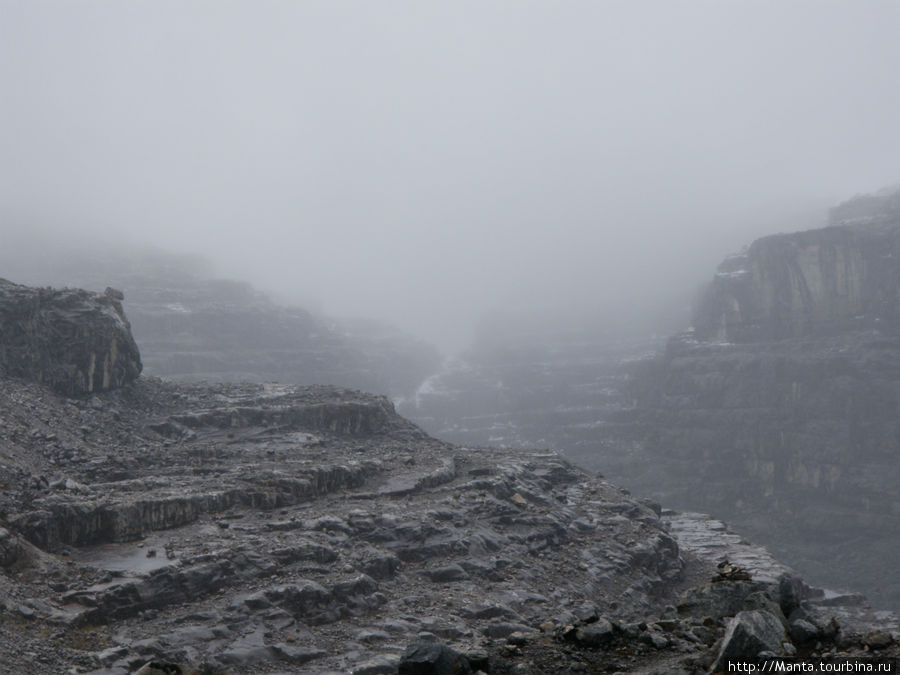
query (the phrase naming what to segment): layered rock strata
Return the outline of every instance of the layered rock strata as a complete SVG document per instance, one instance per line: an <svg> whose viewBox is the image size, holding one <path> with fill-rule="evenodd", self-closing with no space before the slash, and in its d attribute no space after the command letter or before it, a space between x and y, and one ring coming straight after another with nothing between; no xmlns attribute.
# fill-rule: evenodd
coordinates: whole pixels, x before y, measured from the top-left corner
<svg viewBox="0 0 900 675"><path fill-rule="evenodd" d="M694 337L703 342L755 343L805 337L821 337L871 329L894 334L900 330L900 192L889 192L858 198L832 209L829 228L767 237L754 241L744 252L730 257L721 264L694 316Z"/></svg>

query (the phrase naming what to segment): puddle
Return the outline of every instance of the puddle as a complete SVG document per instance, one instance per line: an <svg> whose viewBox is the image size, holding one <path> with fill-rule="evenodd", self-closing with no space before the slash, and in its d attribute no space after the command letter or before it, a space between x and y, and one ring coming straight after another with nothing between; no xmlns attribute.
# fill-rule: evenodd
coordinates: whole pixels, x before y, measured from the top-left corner
<svg viewBox="0 0 900 675"><path fill-rule="evenodd" d="M180 558L183 551L196 549L199 544L213 540L220 535L221 530L213 521L199 521L182 527L150 533L143 540L121 543L113 543L81 548L70 549L70 560L102 570L140 574L144 574L177 563L177 559L167 559L165 548L167 544L173 547L176 558ZM155 556L147 557L150 550L156 551ZM230 513L229 517L243 517L238 514Z"/></svg>
<svg viewBox="0 0 900 675"><path fill-rule="evenodd" d="M154 570L171 565L174 561L167 559L164 547L166 541L161 539L157 541L144 540L144 547L139 547L137 542L133 542L118 544L105 544L87 548L72 550L70 554L72 560L103 570L139 573L148 573ZM148 552L155 549L156 555L148 558Z"/></svg>

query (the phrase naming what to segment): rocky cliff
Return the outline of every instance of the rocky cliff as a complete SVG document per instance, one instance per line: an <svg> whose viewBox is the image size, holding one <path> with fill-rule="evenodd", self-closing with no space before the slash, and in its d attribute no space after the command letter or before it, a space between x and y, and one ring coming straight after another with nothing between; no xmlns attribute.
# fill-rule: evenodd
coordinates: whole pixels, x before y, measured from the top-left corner
<svg viewBox="0 0 900 675"><path fill-rule="evenodd" d="M855 587L875 595L885 606L900 607L900 587L895 575L884 574L900 552L900 423L896 414L900 404L900 192L888 192L856 199L833 210L828 228L761 239L720 267L697 311L694 331L672 338L662 357L635 370L627 391L634 408L616 415L630 423L638 450L620 458L618 471L630 475L629 484L678 505L713 511L773 546L788 561L823 582Z"/></svg>
<svg viewBox="0 0 900 675"><path fill-rule="evenodd" d="M31 288L0 279L0 372L42 383L63 394L76 395L111 390L133 380L140 374L142 367L139 353L121 305L122 293L111 289L101 294L74 289Z"/></svg>
<svg viewBox="0 0 900 675"><path fill-rule="evenodd" d="M680 519L547 451L465 448L435 440L396 414L388 399L339 388L257 384L189 385L141 377L114 390L68 399L24 379L0 379L0 672L89 672L97 674L347 672L359 675L430 672L701 672L732 659L799 654L820 659L843 655L897 659L893 625L880 619L880 631L846 622L840 631L826 599L791 574L753 556L713 567L730 549L727 534L700 517Z"/></svg>
<svg viewBox="0 0 900 675"><path fill-rule="evenodd" d="M699 340L749 343L779 340L796 337L835 335L871 328L895 334L900 320L900 192L887 192L865 197L859 197L832 210L829 228L768 237L756 241L740 254L728 258L719 268L694 316L694 336Z"/></svg>

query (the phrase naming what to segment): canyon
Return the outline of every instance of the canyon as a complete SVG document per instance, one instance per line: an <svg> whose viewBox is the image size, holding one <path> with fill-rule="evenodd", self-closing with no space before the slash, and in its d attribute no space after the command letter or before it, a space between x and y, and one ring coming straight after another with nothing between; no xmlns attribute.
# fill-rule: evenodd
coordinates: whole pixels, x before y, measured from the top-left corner
<svg viewBox="0 0 900 675"><path fill-rule="evenodd" d="M671 337L617 332L598 322L578 327L536 318L494 321L462 357L441 367L435 350L384 325L334 320L279 304L246 284L214 279L186 260L154 255L120 264L56 266L59 277L82 278L89 291L0 283L0 484L0 574L4 595L0 641L6 672L434 672L437 663L482 672L704 672L721 668L747 630L763 636L740 654L833 659L851 655L896 659L898 583L892 568L900 541L896 415L900 385L900 198L894 190L840 204L825 228L764 238L724 261L696 304L692 328Z"/></svg>
<svg viewBox="0 0 900 675"><path fill-rule="evenodd" d="M122 293L75 293L81 312L59 314L74 295L7 285L6 317L22 295L39 298L12 325L27 325L36 316L77 320L78 336L98 335L62 349L44 331L3 331L0 341L35 356L34 367L20 371L4 366L0 391L0 668L1 672L132 673L377 673L707 672L741 659L809 658L833 663L852 656L873 663L897 662L897 618L874 610L858 597L836 595L809 586L795 573L704 515L675 513L577 467L554 451L457 446L435 439L397 414L389 398L332 386L267 383L178 383L138 374L138 358L124 377L110 377L92 389L81 368L85 361L119 364L118 345L128 343L130 328L116 308ZM85 387L73 392L45 375L60 371ZM110 306L120 321L108 324Z"/></svg>
<svg viewBox="0 0 900 675"><path fill-rule="evenodd" d="M889 190L855 198L833 209L825 228L763 238L723 262L695 305L692 328L667 339L656 336L616 341L600 330L567 330L533 320L530 330L494 331L475 344L465 357L428 380L415 396L400 403L400 410L430 432L456 442L556 448L581 465L596 470L634 491L676 508L714 513L820 584L867 593L886 609L900 608L900 587L890 570L900 545L900 518L897 414L900 388L900 303L900 191Z"/></svg>

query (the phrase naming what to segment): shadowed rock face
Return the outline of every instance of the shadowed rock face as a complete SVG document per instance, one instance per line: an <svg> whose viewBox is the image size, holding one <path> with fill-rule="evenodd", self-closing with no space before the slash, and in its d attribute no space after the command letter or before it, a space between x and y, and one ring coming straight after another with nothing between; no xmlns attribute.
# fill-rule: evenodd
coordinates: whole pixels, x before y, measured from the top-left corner
<svg viewBox="0 0 900 675"><path fill-rule="evenodd" d="M0 279L0 369L7 374L45 384L63 395L77 395L110 390L136 378L142 370L140 356L121 306L122 294L109 288L103 295L76 289L31 288Z"/></svg>

